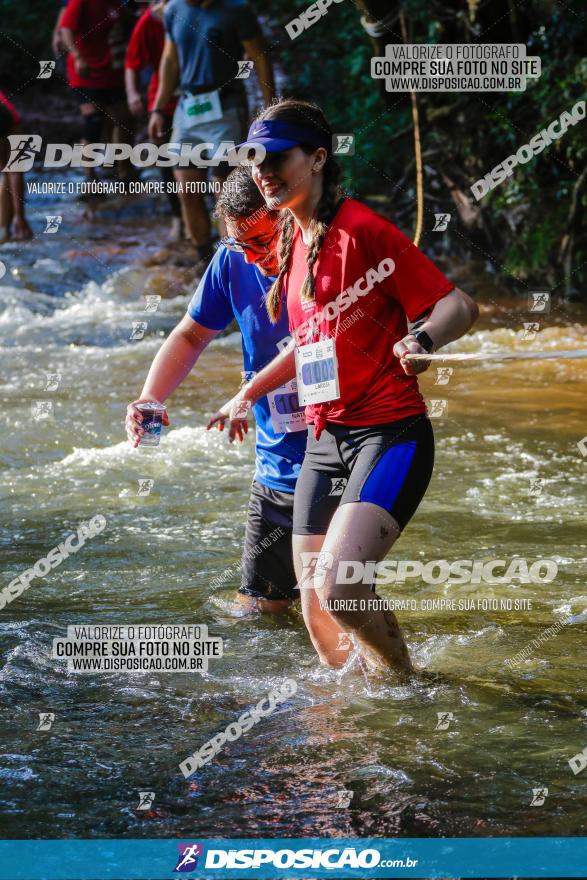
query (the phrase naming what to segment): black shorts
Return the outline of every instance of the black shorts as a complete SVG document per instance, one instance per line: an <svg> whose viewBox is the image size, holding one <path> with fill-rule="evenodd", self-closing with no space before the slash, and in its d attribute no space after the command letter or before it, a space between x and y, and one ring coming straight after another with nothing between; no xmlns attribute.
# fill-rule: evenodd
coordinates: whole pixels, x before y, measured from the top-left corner
<svg viewBox="0 0 587 880"><path fill-rule="evenodd" d="M126 93L124 87L114 88L71 87L72 91L75 95L79 104L91 103L96 105L99 111L106 107L122 103L126 104Z"/></svg>
<svg viewBox="0 0 587 880"><path fill-rule="evenodd" d="M381 425L349 426L328 422L319 440L315 441L313 429L309 430L306 454L298 480L295 493L293 534L302 535L325 534L336 510L340 504L359 501L371 502L387 510L403 530L417 508L428 486L432 474L434 461L434 437L428 417L424 414Z"/></svg>
<svg viewBox="0 0 587 880"><path fill-rule="evenodd" d="M299 596L293 562L292 543L293 493L274 490L255 481L252 486L248 510L242 561L242 580L239 592L246 595L273 600L295 599Z"/></svg>

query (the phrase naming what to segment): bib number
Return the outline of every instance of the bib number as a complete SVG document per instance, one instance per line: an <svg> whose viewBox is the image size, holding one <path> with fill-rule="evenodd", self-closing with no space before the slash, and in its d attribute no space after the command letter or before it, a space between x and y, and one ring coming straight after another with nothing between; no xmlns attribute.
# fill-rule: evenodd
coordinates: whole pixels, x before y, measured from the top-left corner
<svg viewBox="0 0 587 880"><path fill-rule="evenodd" d="M298 397L301 405L316 404L331 401L340 398L335 339L326 339L308 345L296 347L295 351L296 371L298 387Z"/></svg>
<svg viewBox="0 0 587 880"><path fill-rule="evenodd" d="M276 434L300 431L307 428L304 413L304 407L299 405L296 380L294 379L267 395L273 428Z"/></svg>
<svg viewBox="0 0 587 880"><path fill-rule="evenodd" d="M183 111L186 122L205 123L221 119L223 115L220 100L219 90L213 91L196 95L186 95L183 100Z"/></svg>

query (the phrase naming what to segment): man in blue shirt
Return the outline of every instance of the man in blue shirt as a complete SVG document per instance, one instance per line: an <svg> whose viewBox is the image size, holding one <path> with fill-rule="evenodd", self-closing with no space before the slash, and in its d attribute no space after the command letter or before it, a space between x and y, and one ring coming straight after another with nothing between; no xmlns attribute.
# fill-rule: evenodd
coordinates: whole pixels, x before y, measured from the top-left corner
<svg viewBox="0 0 587 880"><path fill-rule="evenodd" d="M149 123L149 135L158 142L164 137L164 110L177 88L181 94L174 116L169 151L178 153L180 144L189 144L194 148L203 144L211 144L209 161L222 143L240 143L247 123L247 104L243 78L250 70L240 70L240 63L245 57L255 68L264 102L269 104L275 95L272 65L259 23L253 11L244 0L171 0L165 8L164 21L166 36L159 71L159 85ZM206 178L207 167L175 167L174 174L180 185L179 197L186 229L201 261L207 265L213 254L210 222L201 187ZM230 169L226 161L213 168L213 178L218 182L224 179Z"/></svg>
<svg viewBox="0 0 587 880"><path fill-rule="evenodd" d="M225 220L229 236L218 250L192 298L186 315L169 336L154 359L139 399L130 404L127 411L126 427L129 440L137 445L140 439L142 416L136 405L148 401L163 403L187 376L210 341L235 318L242 333L244 372L248 379L274 359L283 344L289 341L288 321L285 308L279 322L272 325L265 307L265 293L273 282L276 269L275 247L278 235L278 215L267 210L264 199L253 181L248 168L236 168L231 174L217 205L217 212ZM291 545L293 498L296 480L305 454L306 428L303 410L298 405L294 382L260 399L253 409L256 422L256 468L249 504L242 564L241 601L253 609L275 612L286 610L297 592Z"/></svg>

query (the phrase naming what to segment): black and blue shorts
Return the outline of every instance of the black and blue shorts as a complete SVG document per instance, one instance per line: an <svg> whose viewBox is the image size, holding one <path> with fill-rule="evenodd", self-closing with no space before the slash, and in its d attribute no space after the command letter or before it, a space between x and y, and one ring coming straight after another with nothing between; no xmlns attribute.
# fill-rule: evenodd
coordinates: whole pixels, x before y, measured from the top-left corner
<svg viewBox="0 0 587 880"><path fill-rule="evenodd" d="M318 441L314 438L314 429L309 429L306 453L295 491L293 533L299 535L325 535L331 520L339 505L359 501L370 502L384 508L398 523L400 530L404 529L418 507L426 491L432 474L434 461L434 436L428 417L423 414L385 424L364 426L348 426L328 421Z"/></svg>

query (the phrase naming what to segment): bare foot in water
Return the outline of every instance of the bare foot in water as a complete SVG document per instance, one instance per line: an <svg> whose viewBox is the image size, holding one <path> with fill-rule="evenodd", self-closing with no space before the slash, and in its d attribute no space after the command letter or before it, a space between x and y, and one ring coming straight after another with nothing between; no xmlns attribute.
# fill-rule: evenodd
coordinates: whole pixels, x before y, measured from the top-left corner
<svg viewBox="0 0 587 880"><path fill-rule="evenodd" d="M13 226L12 239L18 241L30 241L33 237L33 233L26 219L18 217L13 220Z"/></svg>

